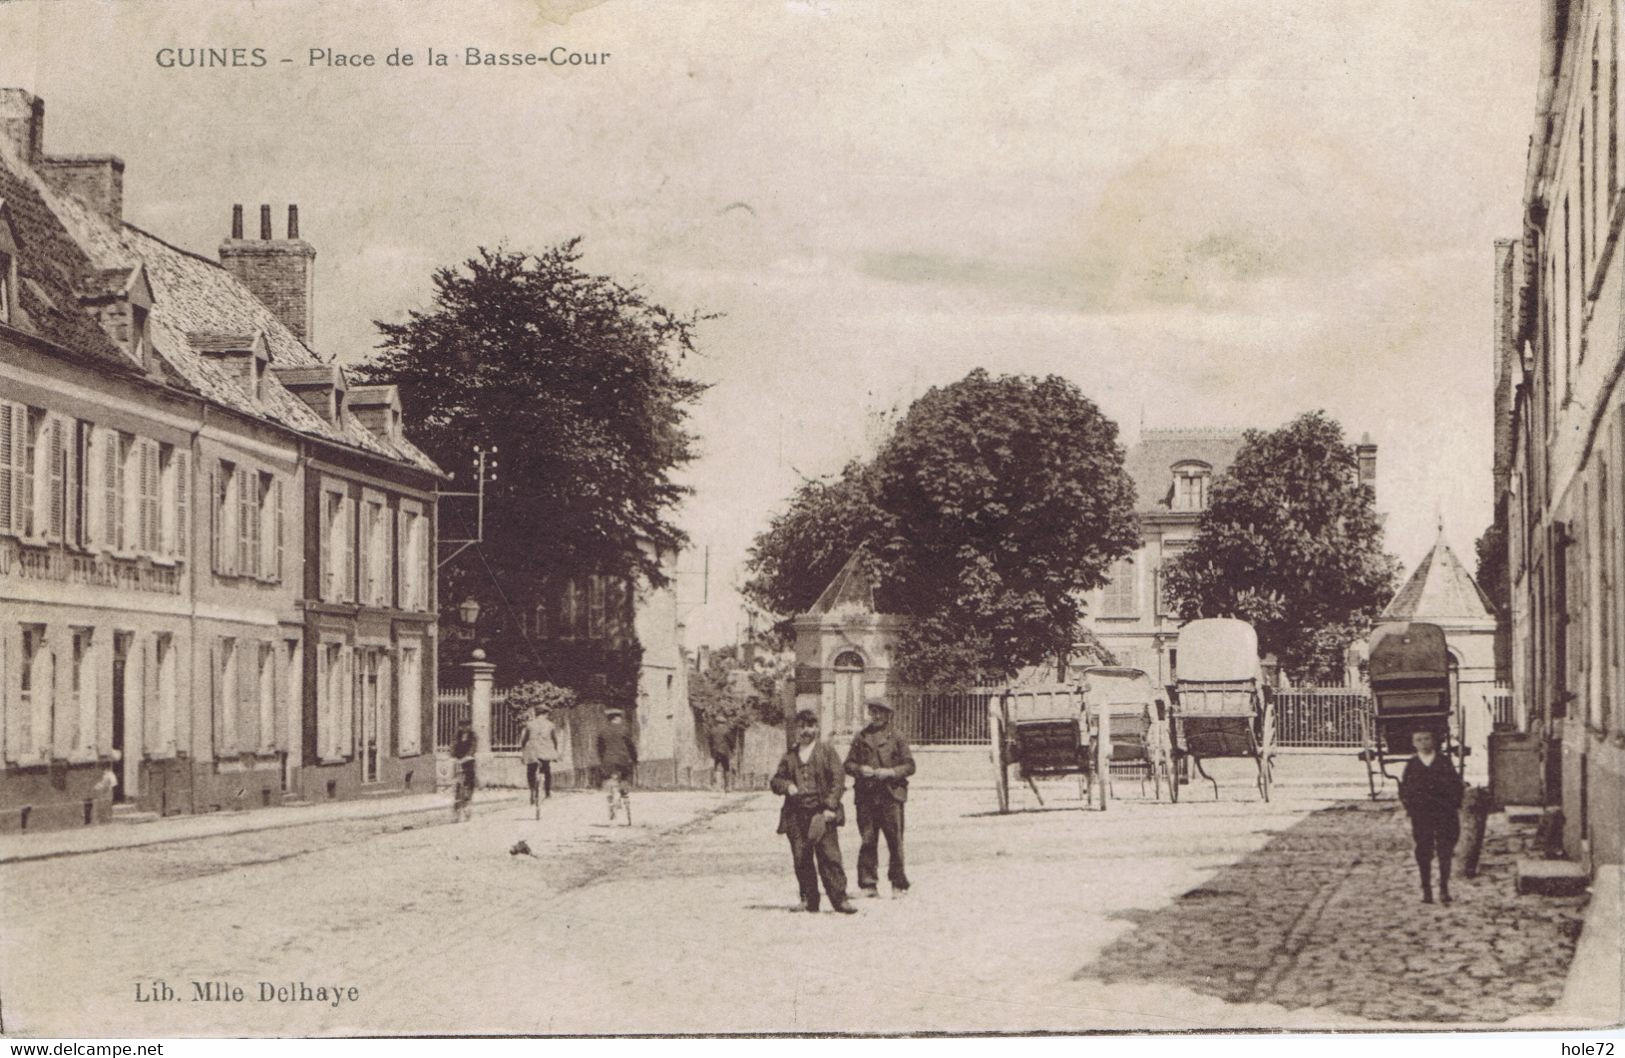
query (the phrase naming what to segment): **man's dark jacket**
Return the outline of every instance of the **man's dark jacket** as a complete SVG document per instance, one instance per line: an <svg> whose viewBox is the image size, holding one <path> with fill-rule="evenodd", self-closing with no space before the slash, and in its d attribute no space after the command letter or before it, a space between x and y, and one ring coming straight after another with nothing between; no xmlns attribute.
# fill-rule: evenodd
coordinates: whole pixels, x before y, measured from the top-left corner
<svg viewBox="0 0 1625 1058"><path fill-rule="evenodd" d="M596 740L596 747L600 765L604 767L630 768L636 764L637 758L636 746L630 731L623 725L610 725L600 732Z"/></svg>
<svg viewBox="0 0 1625 1058"><path fill-rule="evenodd" d="M1440 752L1431 766L1423 764L1419 757L1414 756L1408 760L1403 770L1399 786L1400 799L1411 818L1432 821L1454 820L1463 800L1464 787L1460 777L1446 756Z"/></svg>
<svg viewBox="0 0 1625 1058"><path fill-rule="evenodd" d="M903 804L907 799L908 777L915 773L916 766L907 742L894 726L889 725L882 730L870 724L853 740L844 765L845 771L855 779L855 800L863 802L891 799ZM888 778L863 778L858 770L865 765L876 768L895 769L895 774Z"/></svg>
<svg viewBox="0 0 1625 1058"><path fill-rule="evenodd" d="M797 794L785 797L781 810L777 833L788 834L793 823L799 821L803 829L810 816L820 811L829 810L835 813L833 824L840 827L845 821L842 799L845 791L845 779L839 757L827 743L817 742L805 763L801 760L797 749L792 749L783 755L770 785L773 792L785 796L791 783L797 787Z"/></svg>

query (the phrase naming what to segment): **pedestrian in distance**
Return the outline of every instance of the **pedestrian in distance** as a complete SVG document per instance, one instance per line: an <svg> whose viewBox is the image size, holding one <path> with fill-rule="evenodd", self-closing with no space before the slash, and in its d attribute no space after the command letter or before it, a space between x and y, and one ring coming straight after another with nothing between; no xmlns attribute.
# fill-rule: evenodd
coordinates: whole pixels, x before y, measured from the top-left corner
<svg viewBox="0 0 1625 1058"><path fill-rule="evenodd" d="M475 757L477 749L477 738L470 720L459 721L456 735L451 748L452 763L456 777L453 811L453 821L469 821L472 817L471 802L476 783L476 772Z"/></svg>
<svg viewBox="0 0 1625 1058"><path fill-rule="evenodd" d="M606 726L596 737L595 746L602 774L602 789L607 793L610 821L614 823L620 806L625 806L627 826L632 823L628 793L629 785L634 775L637 761L637 746L622 709L610 709L605 712Z"/></svg>
<svg viewBox="0 0 1625 1058"><path fill-rule="evenodd" d="M725 792L729 792L731 785L731 763L734 752L736 733L733 727L720 721L713 720L709 726L708 736L709 750L713 760L712 783L713 788L719 787Z"/></svg>
<svg viewBox="0 0 1625 1058"><path fill-rule="evenodd" d="M1435 732L1426 729L1413 732L1412 743L1415 753L1406 763L1399 784L1399 795L1409 817L1415 846L1415 859L1419 870L1423 903L1432 903L1431 862L1436 855L1439 865L1439 899L1444 905L1452 902L1449 886L1454 849L1460 834L1459 811L1464 797L1464 783L1448 759L1437 751Z"/></svg>
<svg viewBox="0 0 1625 1058"><path fill-rule="evenodd" d="M889 856L888 877L894 899L905 895L910 887L904 864L904 806L907 799L908 779L917 769L906 740L893 726L893 709L886 701L876 699L867 703L870 724L853 740L845 762L845 772L855 778L854 798L861 845L858 862L858 886L866 897L878 897L878 846L880 835L885 835Z"/></svg>
<svg viewBox="0 0 1625 1058"><path fill-rule="evenodd" d="M801 899L797 909L816 913L820 908L820 880L834 910L844 914L856 913L847 896L847 882L839 846L838 829L845 821L843 801L846 779L839 756L828 744L820 740L819 717L812 710L801 710L796 716L797 746L783 755L770 785L774 793L784 796L777 831L788 838Z"/></svg>
<svg viewBox="0 0 1625 1058"><path fill-rule="evenodd" d="M551 719L549 707L542 705L535 708L532 715L525 723L521 738L521 758L525 765L531 805L538 805L540 797L551 798L551 770L553 762L561 758L557 727Z"/></svg>

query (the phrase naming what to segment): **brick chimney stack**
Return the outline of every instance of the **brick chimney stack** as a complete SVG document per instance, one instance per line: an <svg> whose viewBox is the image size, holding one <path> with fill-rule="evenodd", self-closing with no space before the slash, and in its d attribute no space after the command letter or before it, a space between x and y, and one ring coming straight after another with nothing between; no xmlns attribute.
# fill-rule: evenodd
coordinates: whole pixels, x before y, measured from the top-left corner
<svg viewBox="0 0 1625 1058"><path fill-rule="evenodd" d="M32 165L37 163L43 152L44 102L21 88L0 88L0 134L24 163Z"/></svg>
<svg viewBox="0 0 1625 1058"><path fill-rule="evenodd" d="M44 101L21 89L4 87L0 92L0 134L23 162L36 170L54 190L74 198L116 224L121 224L125 163L117 157L109 154L77 155L45 155L44 150Z"/></svg>
<svg viewBox="0 0 1625 1058"><path fill-rule="evenodd" d="M297 206L289 205L287 238L273 239L270 205L261 205L259 239L243 239L243 207L237 204L233 209L232 236L218 248L222 266L254 294L286 326L307 345L313 342L315 249L299 238Z"/></svg>

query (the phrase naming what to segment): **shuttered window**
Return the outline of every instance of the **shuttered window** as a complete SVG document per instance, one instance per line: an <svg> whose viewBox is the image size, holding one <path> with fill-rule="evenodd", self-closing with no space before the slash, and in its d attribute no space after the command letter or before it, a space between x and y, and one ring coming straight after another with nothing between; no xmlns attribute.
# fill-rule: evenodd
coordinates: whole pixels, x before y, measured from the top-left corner
<svg viewBox="0 0 1625 1058"><path fill-rule="evenodd" d="M163 551L161 540L161 509L160 446L154 439L141 439L139 460L140 549L148 554L156 555Z"/></svg>
<svg viewBox="0 0 1625 1058"><path fill-rule="evenodd" d="M173 475L174 486L173 490L174 532L169 553L183 559L189 555L190 531L190 499L191 485L189 452L177 452L174 458Z"/></svg>
<svg viewBox="0 0 1625 1058"><path fill-rule="evenodd" d="M237 550L236 571L243 576L258 576L258 551L259 525L257 496L258 476L246 467L238 467L236 477L236 530Z"/></svg>
<svg viewBox="0 0 1625 1058"><path fill-rule="evenodd" d="M20 468L19 534L27 536L37 536L42 528L41 521L43 517L37 491L39 475L37 462L40 457L40 434L45 414L37 408L27 408L23 417Z"/></svg>
<svg viewBox="0 0 1625 1058"><path fill-rule="evenodd" d="M67 424L63 419L53 416L47 421L44 432L48 443L44 454L47 474L45 478L46 502L42 505L46 512L45 537L60 541L65 538L67 497L67 468L69 445Z"/></svg>
<svg viewBox="0 0 1625 1058"><path fill-rule="evenodd" d="M23 531L20 516L21 505L22 455L24 447L23 432L26 427L27 406L12 402L0 402L0 532L20 535Z"/></svg>
<svg viewBox="0 0 1625 1058"><path fill-rule="evenodd" d="M86 546L89 541L87 504L90 478L89 449L92 425L84 420L69 420L68 439L67 477L65 482L66 510L65 540L76 546Z"/></svg>

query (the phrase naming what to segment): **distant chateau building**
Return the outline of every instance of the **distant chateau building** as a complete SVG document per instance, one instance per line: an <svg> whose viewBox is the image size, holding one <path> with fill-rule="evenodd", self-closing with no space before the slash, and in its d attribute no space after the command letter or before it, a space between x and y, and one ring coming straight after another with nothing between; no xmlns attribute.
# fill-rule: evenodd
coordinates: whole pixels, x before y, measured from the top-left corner
<svg viewBox="0 0 1625 1058"><path fill-rule="evenodd" d="M1209 505L1212 483L1229 468L1242 447L1243 430L1210 428L1143 429L1139 442L1126 452L1125 467L1137 489L1136 513L1142 540L1140 548L1113 564L1108 584L1089 595L1089 626L1122 665L1144 669L1159 686L1173 681L1177 670L1179 618L1166 591L1166 567L1194 543L1200 518ZM1360 481L1375 486L1377 446L1366 436L1356 447Z"/></svg>

